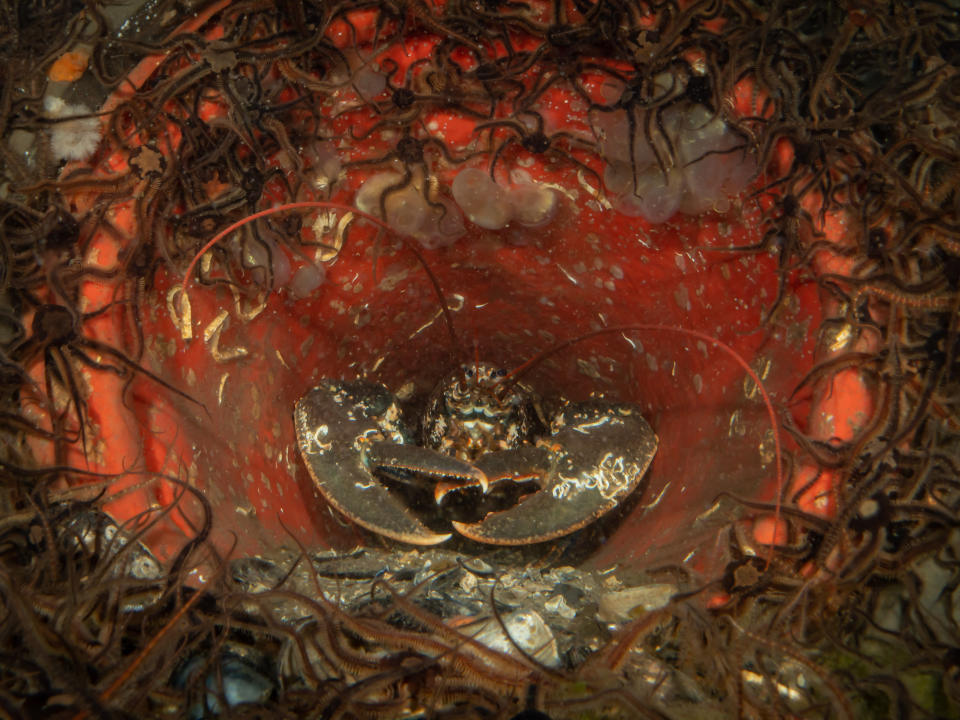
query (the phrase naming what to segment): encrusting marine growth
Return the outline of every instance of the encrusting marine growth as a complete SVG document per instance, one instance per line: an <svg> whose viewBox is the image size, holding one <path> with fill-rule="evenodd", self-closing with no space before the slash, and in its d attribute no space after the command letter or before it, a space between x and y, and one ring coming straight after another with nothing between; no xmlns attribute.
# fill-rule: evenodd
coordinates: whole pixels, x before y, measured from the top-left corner
<svg viewBox="0 0 960 720"><path fill-rule="evenodd" d="M959 227L960 26L949 3L645 2L641 0L155 1L127 22L128 3L13 2L0 48L0 600L0 712L51 717L269 716L448 720L735 717L960 717L960 568ZM431 405L452 368L508 368L501 391L523 376L541 426L531 434L500 495L453 482L457 471L491 488L496 444L472 444L466 467L433 452L433 443L370 445L396 415L425 428L450 422ZM593 423L610 430L625 409L641 413L661 441L641 483L632 472L611 509L599 502L544 534L533 503L599 484L609 467L631 457L614 433L578 452ZM421 520L449 538L442 548L401 548L388 531L428 494L451 503ZM323 412L300 423L309 457L299 457L293 408L311 387L348 382L370 397L356 405L313 395ZM477 428L496 414L473 398L460 419ZM557 414L562 400L602 413L579 424ZM382 524L368 489L403 505ZM356 490L361 501L344 514L333 510ZM364 466L345 478L340 457ZM587 474L564 472L571 457Z"/></svg>

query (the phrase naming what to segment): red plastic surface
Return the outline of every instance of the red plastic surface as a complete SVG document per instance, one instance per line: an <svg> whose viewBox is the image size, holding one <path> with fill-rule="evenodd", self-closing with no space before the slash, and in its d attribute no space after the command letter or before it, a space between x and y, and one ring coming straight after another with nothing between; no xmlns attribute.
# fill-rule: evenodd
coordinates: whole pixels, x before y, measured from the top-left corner
<svg viewBox="0 0 960 720"><path fill-rule="evenodd" d="M237 297L224 286L190 285L191 339L184 339L177 286L184 278L165 269L158 272L142 302L142 327L148 342L144 364L204 405L209 414L141 375L124 395L123 381L107 373L89 372L90 418L97 428L96 451L87 459L92 470L120 473L136 470L174 474L205 490L215 512L214 538L243 555L295 539L307 546L349 548L359 542L378 542L329 509L313 485L299 457L292 420L293 402L320 378L368 376L397 390L409 383L424 394L458 361L475 355L510 369L555 343L602 327L640 323L698 330L730 345L760 373L778 408L821 439L846 436L871 413L870 396L854 370L827 379L799 402L787 403L795 384L828 349L817 350L816 331L825 312L810 275L791 274L787 300L769 324L760 323L777 294L777 259L769 253L736 253L717 249L758 243L763 209L747 192L724 215L680 216L656 225L609 210L588 189L596 183L563 157L536 157L514 145L501 160L561 189L559 212L546 226L488 231L467 223L467 234L450 247L421 251L452 310L458 341L451 347L433 285L411 250L356 219L336 260L325 264L326 280L310 297L296 300L281 286L268 296ZM771 424L759 396L735 361L717 348L675 330L648 330L594 337L551 356L525 378L539 393L581 399L595 392L642 405L661 442L641 500L591 560L599 567L618 561L639 566L686 559L695 567L709 568L721 551L719 528L731 519L728 512L709 512L721 490L754 500L773 501L777 493ZM128 237L100 233L90 240L89 264L113 268L120 247L134 243L138 231L131 201L114 206L110 221ZM180 490L162 480L137 487L108 506L119 519L129 518L154 503L169 504ZM149 540L162 556L192 534L200 514L186 501ZM559 86L544 98L554 128L586 131L586 109ZM87 323L88 333L121 348L129 344L132 331L120 306ZM426 127L452 144L466 141L473 129L469 122L448 113L423 119ZM98 175L123 173L128 155L105 142L93 163ZM349 205L371 167L347 169L331 199ZM85 291L89 308L99 308L133 287L90 281ZM402 65L430 51L430 39L415 38L384 52ZM829 513L830 475L825 475L800 501L807 509ZM376 119L359 110L331 120L334 131L343 135ZM844 216L830 216L824 231L841 246L847 233ZM741 113L755 100L747 82L734 95ZM815 267L835 270L843 258L822 250ZM130 74L133 87L149 81L152 59ZM387 150L351 140L354 158ZM792 482L799 488L816 470L800 463ZM160 147L176 154L179 138L173 127ZM295 271L305 261L298 251L280 249ZM85 210L96 198L72 197L76 211ZM309 228L322 211L304 211L303 226ZM577 153L577 158L602 171L599 158ZM770 539L770 520L757 528L760 539ZM142 473L117 483L132 486L145 482ZM212 101L208 113L223 111Z"/></svg>

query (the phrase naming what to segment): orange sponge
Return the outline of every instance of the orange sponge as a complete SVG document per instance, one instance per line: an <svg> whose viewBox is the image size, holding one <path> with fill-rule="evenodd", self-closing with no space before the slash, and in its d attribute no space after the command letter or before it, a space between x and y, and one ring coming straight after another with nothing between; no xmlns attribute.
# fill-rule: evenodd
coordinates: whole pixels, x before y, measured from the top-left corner
<svg viewBox="0 0 960 720"><path fill-rule="evenodd" d="M89 54L82 51L69 51L60 56L51 66L48 72L48 78L52 81L60 81L71 82L80 78L85 71L89 63Z"/></svg>

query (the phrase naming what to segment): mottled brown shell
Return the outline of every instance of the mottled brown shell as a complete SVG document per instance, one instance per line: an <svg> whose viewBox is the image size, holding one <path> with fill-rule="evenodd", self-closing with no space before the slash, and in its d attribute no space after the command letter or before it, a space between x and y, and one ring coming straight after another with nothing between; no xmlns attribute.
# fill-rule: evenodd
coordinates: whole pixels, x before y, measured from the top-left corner
<svg viewBox="0 0 960 720"><path fill-rule="evenodd" d="M431 394L422 423L423 446L468 462L473 462L483 455L493 451L515 449L532 441L537 427L536 397L532 389L520 383L503 381L507 371L486 363L466 364L443 379Z"/></svg>

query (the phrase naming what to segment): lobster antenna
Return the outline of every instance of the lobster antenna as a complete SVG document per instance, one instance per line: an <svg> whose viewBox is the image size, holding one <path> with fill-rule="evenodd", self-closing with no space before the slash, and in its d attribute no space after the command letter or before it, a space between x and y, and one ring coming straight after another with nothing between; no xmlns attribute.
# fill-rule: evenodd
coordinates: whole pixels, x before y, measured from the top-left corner
<svg viewBox="0 0 960 720"><path fill-rule="evenodd" d="M425 271L439 300L452 347L457 348L457 338L451 312L446 302L438 280L414 240L410 237L400 232L377 217L353 207L340 203L328 201L300 201L277 206L256 212L233 223L218 233L197 252L186 269L181 286L181 303L188 303L187 291L195 267L203 255L231 233L249 223L261 218L281 213L305 209L328 209L351 213L375 225L396 237L412 252Z"/></svg>
<svg viewBox="0 0 960 720"><path fill-rule="evenodd" d="M670 332L702 340L720 349L733 359L748 375L760 392L767 411L773 433L776 468L777 498L774 516L774 527L778 528L781 514L780 501L783 490L783 473L782 450L776 412L764 385L754 370L738 352L722 341L704 332L684 328L653 323L637 323L604 328L567 339L538 353L514 369L504 377L503 382L511 381L515 382L519 377L544 360L564 349L582 341L605 334L633 331L647 331ZM767 565L772 561L775 543L771 542Z"/></svg>
<svg viewBox="0 0 960 720"><path fill-rule="evenodd" d="M480 363L479 350L479 343L476 335L473 342L474 358L474 378L475 382L479 387L479 367Z"/></svg>

